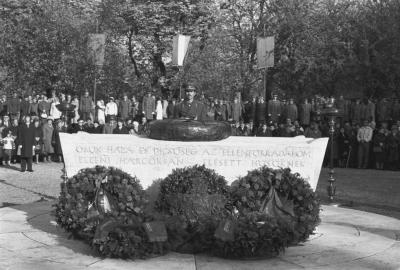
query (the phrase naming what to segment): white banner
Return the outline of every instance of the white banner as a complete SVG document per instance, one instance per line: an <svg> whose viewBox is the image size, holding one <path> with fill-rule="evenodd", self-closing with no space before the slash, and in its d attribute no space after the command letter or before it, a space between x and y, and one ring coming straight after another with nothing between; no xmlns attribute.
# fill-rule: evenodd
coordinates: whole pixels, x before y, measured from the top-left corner
<svg viewBox="0 0 400 270"><path fill-rule="evenodd" d="M138 137L131 135L115 135L99 134L99 135L83 133L74 134L60 133L61 142L67 176L72 177L81 169L98 165L117 167L138 178L145 189L156 179L164 178L176 168L180 168L197 164L213 169L230 183L239 177L246 175L248 171L266 165L273 168L291 168L293 172L297 172L310 183L311 187L315 190L318 180L327 144L329 138L309 139L302 136L294 138L248 137L230 137L222 141L204 142L194 142L164 141Z"/></svg>
<svg viewBox="0 0 400 270"><path fill-rule="evenodd" d="M173 47L172 60L172 64L176 66L183 66L183 64L188 48L190 40L190 38L192 37L179 34L173 37Z"/></svg>
<svg viewBox="0 0 400 270"><path fill-rule="evenodd" d="M102 66L104 62L105 48L106 35L104 34L89 34L89 39L88 43L89 53L90 56L93 60L94 64L98 66Z"/></svg>
<svg viewBox="0 0 400 270"><path fill-rule="evenodd" d="M270 37L263 38L259 37L257 39L257 56L258 68L266 68L273 67L274 65L274 52L275 42L274 35Z"/></svg>

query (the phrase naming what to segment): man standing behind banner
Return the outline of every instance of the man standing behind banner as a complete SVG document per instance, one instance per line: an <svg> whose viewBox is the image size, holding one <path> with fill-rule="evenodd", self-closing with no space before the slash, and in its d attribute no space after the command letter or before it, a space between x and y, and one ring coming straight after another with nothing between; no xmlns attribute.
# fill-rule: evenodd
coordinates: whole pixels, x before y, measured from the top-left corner
<svg viewBox="0 0 400 270"><path fill-rule="evenodd" d="M25 118L25 122L18 128L17 143L18 147L21 148L21 172L25 172L27 166L27 171L32 172L33 172L32 167L33 148L35 144L35 131L34 126L30 121L30 116L26 116Z"/></svg>
<svg viewBox="0 0 400 270"><path fill-rule="evenodd" d="M178 105L177 112L178 117L180 118L191 119L195 120L202 121L205 119L205 110L204 105L200 102L195 100L194 98L196 94L196 89L192 86L188 86L185 90L186 97L184 101Z"/></svg>

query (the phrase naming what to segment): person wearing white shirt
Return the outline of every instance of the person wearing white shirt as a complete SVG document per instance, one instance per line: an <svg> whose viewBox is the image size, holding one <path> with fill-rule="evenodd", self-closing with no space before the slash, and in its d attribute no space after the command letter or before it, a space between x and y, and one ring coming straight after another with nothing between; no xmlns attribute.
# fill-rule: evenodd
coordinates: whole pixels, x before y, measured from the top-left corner
<svg viewBox="0 0 400 270"><path fill-rule="evenodd" d="M163 118L163 109L162 105L161 100L157 100L156 111L156 120L162 120Z"/></svg>
<svg viewBox="0 0 400 270"><path fill-rule="evenodd" d="M358 131L357 133L358 149L358 168L362 168L366 169L368 165L369 157L369 153L370 143L372 139L373 133L373 131L369 124L367 120L364 120L363 125Z"/></svg>
<svg viewBox="0 0 400 270"><path fill-rule="evenodd" d="M105 124L105 112L106 106L104 105L104 101L101 99L97 101L97 120L101 126Z"/></svg>
<svg viewBox="0 0 400 270"><path fill-rule="evenodd" d="M114 98L112 97L110 97L110 101L106 104L105 111L105 115L107 119L108 119L112 116L116 117L118 113L118 107L116 103L114 102Z"/></svg>
<svg viewBox="0 0 400 270"><path fill-rule="evenodd" d="M50 111L50 115L53 119L57 120L55 119L60 119L62 115L61 110L60 112L56 106L60 104L61 103L57 100L59 99L52 99L54 100L51 104Z"/></svg>

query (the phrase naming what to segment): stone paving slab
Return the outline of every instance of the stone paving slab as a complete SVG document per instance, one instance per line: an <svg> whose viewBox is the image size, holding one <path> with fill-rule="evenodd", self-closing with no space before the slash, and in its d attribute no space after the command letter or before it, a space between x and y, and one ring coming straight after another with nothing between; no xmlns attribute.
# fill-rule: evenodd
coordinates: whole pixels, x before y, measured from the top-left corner
<svg viewBox="0 0 400 270"><path fill-rule="evenodd" d="M400 269L400 220L370 213L347 209L324 206L321 215L322 222L307 242L302 245L288 248L285 253L275 258L256 260L229 260L203 255L196 255L172 253L147 260L134 261L117 259L106 259L97 257L88 245L80 241L69 239L69 235L57 225L51 213L53 202L39 202L37 203L0 208L0 269L14 270L19 269L39 270L55 269L59 270L68 269L98 269L103 270L134 269L187 269L191 270L238 269L338 269Z"/></svg>

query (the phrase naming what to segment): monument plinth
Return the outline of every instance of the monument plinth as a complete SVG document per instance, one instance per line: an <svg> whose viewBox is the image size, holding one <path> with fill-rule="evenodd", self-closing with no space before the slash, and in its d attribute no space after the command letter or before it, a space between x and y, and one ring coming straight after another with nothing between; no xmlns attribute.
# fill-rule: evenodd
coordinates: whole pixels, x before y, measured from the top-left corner
<svg viewBox="0 0 400 270"><path fill-rule="evenodd" d="M231 137L218 141L187 142L179 141L163 141L129 135L111 135L103 134L99 135L83 133L73 134L60 133L61 143L63 151L66 172L68 177L75 175L80 169L92 167L97 165L106 166L112 166L123 170L140 179L143 186L148 187L156 179L163 178L176 168L181 168L194 165L203 165L214 170L226 178L228 182L232 182L239 176L244 176L249 171L265 165L272 168L290 168L293 172L297 172L310 183L311 187L315 190L319 176L327 144L329 138L311 139L302 136L293 138L255 137Z"/></svg>

